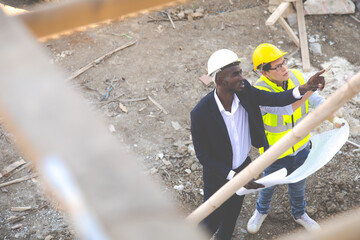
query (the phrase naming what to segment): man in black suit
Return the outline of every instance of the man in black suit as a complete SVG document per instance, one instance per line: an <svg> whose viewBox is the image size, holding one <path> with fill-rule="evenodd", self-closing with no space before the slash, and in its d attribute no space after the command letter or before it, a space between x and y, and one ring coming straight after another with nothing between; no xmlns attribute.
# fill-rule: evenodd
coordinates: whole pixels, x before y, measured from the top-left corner
<svg viewBox="0 0 360 240"><path fill-rule="evenodd" d="M196 155L203 167L204 197L205 201L251 162L248 156L251 145L257 148L262 147L268 148L268 143L265 135L263 123L259 105L270 106L286 106L298 100L309 90L324 87L324 79L320 77L312 79L297 88L279 93L273 93L260 90L253 87L242 77L239 58L234 52L226 49L221 49L212 54L208 62L208 75L212 75L216 88L202 99L191 112L191 132ZM201 225L212 235L218 230L217 239L230 240L241 209L244 197L235 194L202 221ZM245 187L250 188L264 187L251 180Z"/></svg>

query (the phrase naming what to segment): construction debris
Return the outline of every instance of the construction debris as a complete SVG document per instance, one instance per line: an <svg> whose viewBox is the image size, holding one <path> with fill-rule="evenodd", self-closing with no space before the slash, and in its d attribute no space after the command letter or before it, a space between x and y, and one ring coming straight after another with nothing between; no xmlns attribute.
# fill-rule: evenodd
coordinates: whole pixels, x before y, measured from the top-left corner
<svg viewBox="0 0 360 240"><path fill-rule="evenodd" d="M213 83L212 79L213 78L207 75L202 75L199 79L200 81L204 83L205 86L208 86L212 81Z"/></svg>
<svg viewBox="0 0 360 240"><path fill-rule="evenodd" d="M203 18L204 16L204 10L203 8L191 9L185 9L179 8L175 9L169 9L165 11L157 13L160 15L160 19L159 17L150 16L148 17L152 19L147 21L149 22L164 21L170 21L174 29L175 29L174 21L190 20L194 20Z"/></svg>
<svg viewBox="0 0 360 240"><path fill-rule="evenodd" d="M12 171L24 164L27 163L22 159L20 160L15 162L8 166L2 170L1 170L0 174L0 178L4 176L6 176Z"/></svg>
<svg viewBox="0 0 360 240"><path fill-rule="evenodd" d="M6 222L11 222L9 223L14 224L24 220L25 218L25 216L22 216L18 217L12 216L12 217L6 220Z"/></svg>
<svg viewBox="0 0 360 240"><path fill-rule="evenodd" d="M332 1L334 0L308 0L304 2L304 9L305 15L324 14L353 14L355 11L355 3L350 0L338 0Z"/></svg>
<svg viewBox="0 0 360 240"><path fill-rule="evenodd" d="M172 192L172 196L187 213L202 202L203 188L201 174L202 167L196 158L190 135L190 121L189 112L198 100L214 87L211 78L207 77L208 83L198 79L206 73L206 62L212 51L218 48L230 48L246 58L241 64L248 80L251 84L257 77L251 70L251 54L255 46L262 41L267 41L280 46L292 60L289 65L300 69L302 66L298 47L280 26L282 17L291 28L295 36L299 36L296 14L283 14L271 28L264 25L268 15L268 1L217 1L211 0L191 3L160 12L149 12L139 17L129 18L109 23L66 36L40 43L43 48L48 51L56 64L69 74L76 70L79 63L89 63L109 50L118 47L119 41L127 39L129 35L138 41L137 47L128 48L125 54L114 54L109 59L77 76L71 83L100 114L104 113L107 122L113 124L115 131L112 135L139 153L140 157L139 162L145 161L143 172L163 181L165 192ZM58 203L48 203L37 189L43 182L34 183L29 181L1 189L1 215L3 219L9 218L12 214L16 215L11 222L5 222L0 231L0 235L16 239L46 239L49 235L57 239L74 239L76 235L73 229L62 216ZM308 34L309 45L312 72L318 70L325 61L341 62L333 56L341 55L350 62L332 66L337 75L320 94L328 96L353 76L358 70L359 53L352 51L358 35L357 21L353 17L359 19L359 12L353 15L341 16L306 16L306 30ZM360 177L358 170L359 148L346 144L328 166L308 180L312 186L307 195L312 204L307 213L315 219L324 219L359 206L360 197L358 188ZM284 214L289 207L286 190L279 189L272 217L272 228L266 231L266 236L262 233L252 236L256 240L267 238L275 239L281 234L286 234L293 228L291 216ZM352 141L359 142L360 127L358 106L360 101L354 98L340 114L349 121L352 131ZM11 206L36 206L41 203L49 207L32 215L18 217L21 213L10 212ZM98 101L110 88L111 82L104 87L104 80L114 77L126 77L127 81L122 82L110 91L108 100ZM19 156L2 147L2 169L18 160ZM25 163L0 179L7 182L16 171L19 177L28 175L29 169L24 169ZM235 239L247 238L249 233L238 224ZM315 55L312 50L312 43L320 43L322 54ZM8 146L13 142L11 137L6 141L6 135L1 135L0 140L3 146ZM159 109L147 96L160 103L162 108L168 111L168 115L162 114ZM254 210L245 207L242 211L243 221ZM171 121L181 122L181 130L176 131ZM20 222L24 226L12 231L11 226ZM128 115L121 112L120 103L127 107ZM172 27L166 12L170 15L176 27L176 32ZM318 131L332 127L326 122ZM248 196L248 201L255 201L254 197ZM203 13L196 13L199 8L204 9ZM293 10L294 1L288 7ZM250 156L255 159L256 151ZM33 208L23 213L33 212ZM156 23L149 24L148 19ZM87 86L87 90L78 86Z"/></svg>
<svg viewBox="0 0 360 240"><path fill-rule="evenodd" d="M181 128L180 124L176 121L171 121L171 124L174 129L177 130L181 129Z"/></svg>
<svg viewBox="0 0 360 240"><path fill-rule="evenodd" d="M28 206L24 207L11 207L11 209L10 210L14 212L21 212L26 211L32 209L32 207L31 206Z"/></svg>
<svg viewBox="0 0 360 240"><path fill-rule="evenodd" d="M52 235L47 235L49 236L46 236L44 240L50 240L54 238Z"/></svg>
<svg viewBox="0 0 360 240"><path fill-rule="evenodd" d="M168 114L168 112L157 102L155 100L149 96L148 95L148 99L157 107L165 114Z"/></svg>
<svg viewBox="0 0 360 240"><path fill-rule="evenodd" d="M117 52L133 45L138 41L135 40L121 46L101 56L93 61L89 63L83 67L74 72L71 76L69 76L67 80L71 80L75 78L99 63L106 58Z"/></svg>
<svg viewBox="0 0 360 240"><path fill-rule="evenodd" d="M0 188L3 187L8 186L13 184L18 183L31 179L31 178L35 178L37 176L34 174L31 175L22 177L8 182L2 183L0 184Z"/></svg>
<svg viewBox="0 0 360 240"><path fill-rule="evenodd" d="M171 23L173 28L175 29L176 28L174 23L170 15L170 14L167 13L167 15Z"/></svg>
<svg viewBox="0 0 360 240"><path fill-rule="evenodd" d="M6 219L5 218L5 223L9 223L13 224L23 220L26 218L24 217L30 214L40 210L44 208L46 206L44 205L42 206L37 208L33 208L26 212L21 214L22 215L16 216L12 216Z"/></svg>
<svg viewBox="0 0 360 240"><path fill-rule="evenodd" d="M360 23L360 20L357 18L351 15L349 16L357 22ZM359 3L360 3L360 2L359 1Z"/></svg>
<svg viewBox="0 0 360 240"><path fill-rule="evenodd" d="M22 227L22 224L18 224L13 226L12 225L11 229L14 230L18 229Z"/></svg>
<svg viewBox="0 0 360 240"><path fill-rule="evenodd" d="M108 128L111 133L115 133L116 131L116 130L113 124L110 124L108 127Z"/></svg>
<svg viewBox="0 0 360 240"><path fill-rule="evenodd" d="M119 108L124 112L127 113L128 111L126 107L120 102L119 104Z"/></svg>

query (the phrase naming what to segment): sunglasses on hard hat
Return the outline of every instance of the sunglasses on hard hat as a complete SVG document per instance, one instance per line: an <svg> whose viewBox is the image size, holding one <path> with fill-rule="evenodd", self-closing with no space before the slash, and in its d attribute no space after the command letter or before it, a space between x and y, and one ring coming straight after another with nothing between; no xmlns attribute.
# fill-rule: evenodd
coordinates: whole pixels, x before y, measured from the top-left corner
<svg viewBox="0 0 360 240"><path fill-rule="evenodd" d="M287 65L287 60L288 62L287 58L284 58L284 61L280 64L279 64L274 68L268 68L268 70L276 70L278 72L282 69L283 65Z"/></svg>

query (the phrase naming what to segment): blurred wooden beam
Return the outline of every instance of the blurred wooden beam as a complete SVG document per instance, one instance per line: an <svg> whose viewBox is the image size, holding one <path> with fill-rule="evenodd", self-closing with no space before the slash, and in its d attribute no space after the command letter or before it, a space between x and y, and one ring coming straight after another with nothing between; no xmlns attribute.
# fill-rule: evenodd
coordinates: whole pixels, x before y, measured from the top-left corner
<svg viewBox="0 0 360 240"><path fill-rule="evenodd" d="M70 212L74 220L74 213L78 215L81 208L80 217L75 222L84 239L151 239L156 240L181 239L204 239L202 235L184 222L184 216L180 215L171 202L147 176L140 172L140 168L136 164L136 159L127 149L110 134L102 118L91 110L89 103L79 95L75 91L65 80L65 75L58 70L55 66L50 64L43 47L39 46L34 38L16 18L6 16L0 11L0 75L0 114L3 118L9 131L13 133L19 148L26 157L32 159L40 173L40 178L43 184L49 184L50 190L59 190L53 192ZM89 232L83 231L87 226L89 230L94 229L94 222L89 222L87 217L88 212L98 223L97 228L104 231L109 238L98 238L94 235L89 238L85 237ZM58 159L62 164L62 168L49 168L54 159ZM76 194L62 194L62 190ZM61 188L60 184L67 184L65 188ZM54 174L49 169L59 171ZM57 181L60 185L52 184ZM67 179L74 180L62 182Z"/></svg>
<svg viewBox="0 0 360 240"><path fill-rule="evenodd" d="M82 26L107 20L149 9L160 8L175 2L172 0L75 0L56 4L48 4L44 7L38 10L32 11L18 16L36 37L42 37L69 30Z"/></svg>

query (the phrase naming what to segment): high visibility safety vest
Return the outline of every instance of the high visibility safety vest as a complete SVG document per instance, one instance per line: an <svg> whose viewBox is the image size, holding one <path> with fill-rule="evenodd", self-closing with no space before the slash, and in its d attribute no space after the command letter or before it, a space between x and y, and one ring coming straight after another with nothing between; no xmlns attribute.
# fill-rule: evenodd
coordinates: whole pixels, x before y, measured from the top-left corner
<svg viewBox="0 0 360 240"><path fill-rule="evenodd" d="M267 113L263 116L263 119L266 137L270 146L274 145L276 142L286 134L305 117L308 113L308 99L297 109L296 109L292 115L279 115ZM259 89L271 92L282 92L285 90L283 88L270 81L269 79L262 75L256 82L253 86ZM299 70L291 69L289 70L290 76L288 80L288 89L292 89L305 83L304 77ZM286 156L291 154L296 153L304 148L309 140L310 134L303 139L294 145L285 152L278 158L282 158ZM259 148L260 154L264 153L264 148Z"/></svg>

